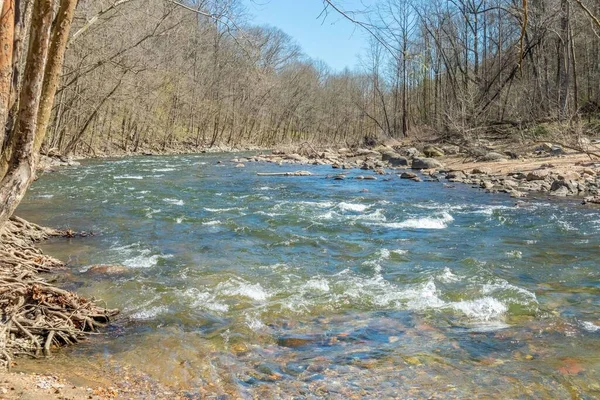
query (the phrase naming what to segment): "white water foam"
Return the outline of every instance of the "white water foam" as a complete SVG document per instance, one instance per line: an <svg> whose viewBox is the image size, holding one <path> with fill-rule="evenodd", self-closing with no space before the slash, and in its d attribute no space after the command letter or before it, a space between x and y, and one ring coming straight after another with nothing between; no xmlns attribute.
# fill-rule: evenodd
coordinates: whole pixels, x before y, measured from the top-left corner
<svg viewBox="0 0 600 400"><path fill-rule="evenodd" d="M163 201L168 203L180 206L182 206L185 204L183 200L167 198L166 197Z"/></svg>
<svg viewBox="0 0 600 400"><path fill-rule="evenodd" d="M203 222L202 225L207 226L213 226L220 225L223 223L219 220L210 220L212 221Z"/></svg>
<svg viewBox="0 0 600 400"><path fill-rule="evenodd" d="M114 176L113 179L118 180L124 180L128 179L135 180L143 180L144 178L143 176L135 175L122 175L120 176Z"/></svg>
<svg viewBox="0 0 600 400"><path fill-rule="evenodd" d="M145 321L155 319L159 315L164 313L168 311L168 308L165 306L158 306L145 310L141 310L134 313L130 315L130 318L136 320L141 320Z"/></svg>
<svg viewBox="0 0 600 400"><path fill-rule="evenodd" d="M461 301L456 303L452 303L451 307L456 310L460 311L470 318L479 321L489 322L492 321L497 321L503 318L508 311L508 307L500 301L492 297L487 296L485 297L473 300Z"/></svg>
<svg viewBox="0 0 600 400"><path fill-rule="evenodd" d="M600 330L600 326L597 325L591 322L586 321L582 321L581 324L583 328L584 329L589 332L599 332Z"/></svg>
<svg viewBox="0 0 600 400"><path fill-rule="evenodd" d="M232 207L228 208L204 208L204 210L208 212L219 213L232 211L239 210L244 210L247 208L235 207Z"/></svg>
<svg viewBox="0 0 600 400"><path fill-rule="evenodd" d="M371 207L368 205L359 204L355 203L350 203L342 202L337 205L337 206L341 211L362 212L363 212L369 208Z"/></svg>
<svg viewBox="0 0 600 400"><path fill-rule="evenodd" d="M432 217L412 218L402 222L396 223L383 223L377 225L383 226L394 229L420 229L437 230L446 229L450 222L454 221L454 219L449 213L443 212L440 216L436 217Z"/></svg>
<svg viewBox="0 0 600 400"><path fill-rule="evenodd" d="M271 296L259 283L253 284L250 283L241 279L231 279L226 282L221 283L216 287L221 294L228 296L242 296L258 301L264 301Z"/></svg>

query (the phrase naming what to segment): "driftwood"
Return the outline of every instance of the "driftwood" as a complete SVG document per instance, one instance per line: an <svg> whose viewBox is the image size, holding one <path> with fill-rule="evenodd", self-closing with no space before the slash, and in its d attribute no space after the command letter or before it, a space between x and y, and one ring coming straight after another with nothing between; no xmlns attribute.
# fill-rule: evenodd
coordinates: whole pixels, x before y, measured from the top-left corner
<svg viewBox="0 0 600 400"><path fill-rule="evenodd" d="M257 173L257 176L312 176L313 174L308 171L297 171L293 172L286 172L266 173Z"/></svg>
<svg viewBox="0 0 600 400"><path fill-rule="evenodd" d="M100 327L104 326L118 311L101 308L91 301L49 284L41 274L62 269L65 265L58 260L43 254L33 243L53 236L73 236L73 232L44 228L16 217L8 221L0 234L0 365L9 368L15 355L24 355L32 357L49 356L52 348L76 343Z"/></svg>

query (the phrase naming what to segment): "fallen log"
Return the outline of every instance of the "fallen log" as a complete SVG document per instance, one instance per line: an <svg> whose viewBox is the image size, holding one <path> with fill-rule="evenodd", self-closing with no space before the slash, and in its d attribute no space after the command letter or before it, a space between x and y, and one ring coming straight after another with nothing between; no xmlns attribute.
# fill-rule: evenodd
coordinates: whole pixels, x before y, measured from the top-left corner
<svg viewBox="0 0 600 400"><path fill-rule="evenodd" d="M311 172L307 171L296 171L294 172L286 172L266 173L257 173L257 176L310 176L314 175Z"/></svg>

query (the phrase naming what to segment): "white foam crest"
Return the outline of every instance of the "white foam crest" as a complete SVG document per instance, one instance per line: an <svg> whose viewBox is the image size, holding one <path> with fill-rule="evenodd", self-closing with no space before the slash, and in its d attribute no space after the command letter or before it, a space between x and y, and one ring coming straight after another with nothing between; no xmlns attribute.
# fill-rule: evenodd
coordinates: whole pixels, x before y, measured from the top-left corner
<svg viewBox="0 0 600 400"><path fill-rule="evenodd" d="M210 220L212 221L203 222L202 225L207 226L213 226L220 225L223 223L219 220Z"/></svg>
<svg viewBox="0 0 600 400"><path fill-rule="evenodd" d="M452 308L461 312L470 318L479 321L485 321L485 322L502 320L509 309L504 303L492 297L487 296L482 298L471 300L466 300L450 304Z"/></svg>
<svg viewBox="0 0 600 400"><path fill-rule="evenodd" d="M508 291L515 292L522 297L521 299L515 298L511 298L510 300L519 304L526 305L530 304L531 302L538 303L535 293L529 291L523 288L514 285L504 280L497 280L496 282L484 284L482 287L482 294L491 294L496 295L500 292L506 292Z"/></svg>
<svg viewBox="0 0 600 400"><path fill-rule="evenodd" d="M329 292L330 290L329 282L324 278L313 278L304 284L303 288L309 290L318 290L324 292Z"/></svg>
<svg viewBox="0 0 600 400"><path fill-rule="evenodd" d="M589 332L596 332L600 331L600 326L588 321L582 321L581 324L583 328L584 329Z"/></svg>
<svg viewBox="0 0 600 400"><path fill-rule="evenodd" d="M337 207L342 211L363 212L369 208L370 208L370 206L356 203L354 203L340 202Z"/></svg>
<svg viewBox="0 0 600 400"><path fill-rule="evenodd" d="M252 330L256 332L257 331L263 330L267 328L267 326L260 320L258 316L246 314L245 318L246 320L246 325Z"/></svg>
<svg viewBox="0 0 600 400"><path fill-rule="evenodd" d="M453 273L451 269L447 267L445 267L443 271L441 273L437 275L436 279L443 283L448 283L457 282L461 280L461 278Z"/></svg>
<svg viewBox="0 0 600 400"><path fill-rule="evenodd" d="M164 198L163 201L168 203L180 206L182 206L185 204L183 200L168 198Z"/></svg>
<svg viewBox="0 0 600 400"><path fill-rule="evenodd" d="M292 203L298 205L305 207L314 208L312 207L321 208L330 208L334 207L334 203L333 203L329 201L318 202L304 201L298 201L300 202Z"/></svg>
<svg viewBox="0 0 600 400"><path fill-rule="evenodd" d="M204 210L209 212L218 213L233 211L238 210L245 210L246 208L237 207L223 208L206 208L205 206Z"/></svg>
<svg viewBox="0 0 600 400"><path fill-rule="evenodd" d="M402 222L396 223L384 223L379 225L394 229L424 229L433 230L446 229L449 223L455 220L449 213L443 213L438 217L432 217L412 218Z"/></svg>
<svg viewBox="0 0 600 400"><path fill-rule="evenodd" d="M119 176L114 176L113 179L118 180L128 180L126 179L135 180L143 180L144 178L143 176L135 175L121 175Z"/></svg>
<svg viewBox="0 0 600 400"><path fill-rule="evenodd" d="M154 209L148 208L147 211L146 215L145 213L146 218L153 218L153 215L161 212L161 209Z"/></svg>
<svg viewBox="0 0 600 400"><path fill-rule="evenodd" d="M488 206L484 206L472 212L472 213L477 214L482 214L487 216L491 216L493 215L495 211L504 210L508 210L512 209L512 207L497 205L490 205Z"/></svg>
<svg viewBox="0 0 600 400"><path fill-rule="evenodd" d="M408 252L408 250L404 249L395 249L390 252L397 255L406 255Z"/></svg>
<svg viewBox="0 0 600 400"><path fill-rule="evenodd" d="M380 259L382 260L386 260L390 258L391 254L391 253L388 249L384 248L381 248L379 251L380 255Z"/></svg>
<svg viewBox="0 0 600 400"><path fill-rule="evenodd" d="M377 209L373 212L368 214L363 214L356 216L350 218L356 221L366 221L385 222L387 219L385 215L383 214L383 210L381 209Z"/></svg>
<svg viewBox="0 0 600 400"><path fill-rule="evenodd" d="M155 168L157 169L153 169L152 172L167 172L176 171L176 169L174 168Z"/></svg>
<svg viewBox="0 0 600 400"><path fill-rule="evenodd" d="M513 251L509 251L505 252L505 255L510 258L521 259L522 257L522 252L517 250L511 250Z"/></svg>
<svg viewBox="0 0 600 400"><path fill-rule="evenodd" d="M178 217L180 218L176 218L176 222L177 224L181 224L183 222L184 218L185 217Z"/></svg>
<svg viewBox="0 0 600 400"><path fill-rule="evenodd" d="M235 279L219 284L217 288L221 294L228 296L240 296L247 297L254 300L260 301L264 301L271 296L259 283L252 284L243 280L239 279Z"/></svg>
<svg viewBox="0 0 600 400"><path fill-rule="evenodd" d="M286 214L280 213L271 213L263 211L258 211L254 214L269 216L270 217L282 216Z"/></svg>
<svg viewBox="0 0 600 400"><path fill-rule="evenodd" d="M143 321L151 320L155 318L159 315L168 311L168 308L165 306L158 306L145 310L141 310L134 313L130 315L130 318L136 320L145 320Z"/></svg>
<svg viewBox="0 0 600 400"><path fill-rule="evenodd" d="M218 302L214 293L202 292L195 288L187 289L183 294L192 300L192 307L214 312L219 313L224 313L229 311L229 305Z"/></svg>
<svg viewBox="0 0 600 400"><path fill-rule="evenodd" d="M321 220L331 220L337 217L337 218L341 217L341 215L334 211L328 211L328 212L321 214L315 217L316 219Z"/></svg>

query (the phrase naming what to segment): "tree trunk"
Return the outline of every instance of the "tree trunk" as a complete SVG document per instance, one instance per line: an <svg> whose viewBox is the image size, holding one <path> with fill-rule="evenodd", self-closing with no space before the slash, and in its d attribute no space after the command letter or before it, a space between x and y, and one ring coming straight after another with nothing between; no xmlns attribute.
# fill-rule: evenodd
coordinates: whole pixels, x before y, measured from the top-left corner
<svg viewBox="0 0 600 400"><path fill-rule="evenodd" d="M61 0L57 16L52 29L52 38L48 55L48 59L45 71L38 118L37 125L37 131L35 136L34 151L37 155L45 136L50 118L56 92L58 86L66 48L68 41L71 24L77 2L77 0Z"/></svg>
<svg viewBox="0 0 600 400"><path fill-rule="evenodd" d="M29 46L19 103L19 107L14 134L9 145L12 150L10 159L7 164L3 160L0 188L0 226L1 228L15 210L25 193L34 176L36 157L33 149L38 111L50 35L50 29L52 21L52 0L36 0L33 11Z"/></svg>
<svg viewBox="0 0 600 400"><path fill-rule="evenodd" d="M6 137L6 124L10 107L10 97L12 77L12 71L15 19L15 7L14 0L0 0L0 151L3 149Z"/></svg>

